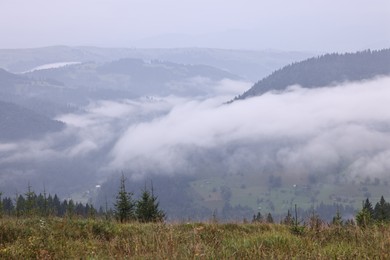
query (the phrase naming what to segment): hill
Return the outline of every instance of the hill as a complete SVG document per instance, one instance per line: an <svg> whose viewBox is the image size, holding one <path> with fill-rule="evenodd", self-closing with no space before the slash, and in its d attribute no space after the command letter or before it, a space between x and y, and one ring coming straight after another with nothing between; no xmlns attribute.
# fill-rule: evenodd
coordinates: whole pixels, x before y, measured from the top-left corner
<svg viewBox="0 0 390 260"><path fill-rule="evenodd" d="M30 110L11 103L4 102L0 101L0 141L8 141L13 140L39 137L47 133L61 130L65 125L61 122L52 120L42 115L36 113Z"/></svg>
<svg viewBox="0 0 390 260"><path fill-rule="evenodd" d="M39 70L24 74L36 80L43 79L58 82L62 82L68 87L76 91L79 98L81 92L89 98L106 98L110 97L114 98L133 97L148 95L169 95L173 94L184 95L194 95L211 93L207 82L217 81L227 79L237 80L241 78L226 71L205 65L188 65L156 60L146 61L139 59L127 58L104 63L87 62L58 68ZM77 100L76 95L72 95L71 101Z"/></svg>
<svg viewBox="0 0 390 260"><path fill-rule="evenodd" d="M308 58L314 54L303 52L287 52L267 50L261 51L213 49L207 48L186 48L164 49L113 48L85 47L52 46L48 47L27 49L0 49L0 67L4 68L12 72L18 73L28 71L36 67L51 63L66 62L89 62L104 63L126 58L130 58L146 60L160 60L183 64L201 64L223 69L251 81L254 81L269 74L274 70L288 63Z"/></svg>
<svg viewBox="0 0 390 260"><path fill-rule="evenodd" d="M274 72L270 75L257 82L254 86L236 99L244 99L255 96L261 95L271 90L284 91L288 86L295 85L299 85L305 88L311 88L327 86L348 81L358 81L367 79L371 79L377 76L386 75L390 75L390 49L383 49L385 50L373 51L369 50L355 53L337 54L328 54L306 60L288 65Z"/></svg>

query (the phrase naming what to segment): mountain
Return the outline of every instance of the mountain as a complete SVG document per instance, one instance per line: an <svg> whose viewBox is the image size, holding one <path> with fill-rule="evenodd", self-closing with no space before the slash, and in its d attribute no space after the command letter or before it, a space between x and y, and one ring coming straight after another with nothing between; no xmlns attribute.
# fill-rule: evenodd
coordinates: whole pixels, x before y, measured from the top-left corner
<svg viewBox="0 0 390 260"><path fill-rule="evenodd" d="M64 124L61 122L53 120L42 115L36 113L30 110L11 103L0 101L0 141L7 141L20 139L35 138L43 136L45 134L62 130L64 128Z"/></svg>
<svg viewBox="0 0 390 260"><path fill-rule="evenodd" d="M120 98L131 98L139 96L152 95L169 95L173 94L184 95L197 95L211 93L207 81L219 81L225 79L239 80L240 77L226 71L205 65L189 65L157 60L147 61L139 59L127 58L113 61L101 64L94 62L88 62L57 68L40 70L36 70L25 74L31 78L50 80L56 82L61 82L72 90L71 92L77 92L77 95L72 95L72 101L77 100L83 95L89 98L95 99Z"/></svg>
<svg viewBox="0 0 390 260"><path fill-rule="evenodd" d="M5 89L9 89L14 87L17 85L25 84L29 81L26 77L14 74L7 71L1 68L0 69L0 91L4 90Z"/></svg>
<svg viewBox="0 0 390 260"><path fill-rule="evenodd" d="M160 60L183 64L206 65L222 69L236 75L251 81L255 81L262 77L266 76L274 70L292 62L302 60L313 56L313 53L291 51L287 52L271 50L258 51L248 50L215 49L209 48L184 48L164 49L160 48L152 49L124 48L75 47L61 46L52 46L50 47L28 49L0 49L0 67L4 68L15 73L20 73L28 71L36 67L48 64L68 62L94 62L100 64L126 58L130 58L146 60Z"/></svg>
<svg viewBox="0 0 390 260"><path fill-rule="evenodd" d="M305 88L310 88L327 86L348 81L358 81L367 79L371 79L377 76L390 75L390 49L382 49L384 50L372 51L368 50L356 53L336 54L328 54L306 60L288 65L276 71L259 81L250 89L235 99L244 99L255 96L261 95L271 90L284 91L288 86L295 85L299 85Z"/></svg>

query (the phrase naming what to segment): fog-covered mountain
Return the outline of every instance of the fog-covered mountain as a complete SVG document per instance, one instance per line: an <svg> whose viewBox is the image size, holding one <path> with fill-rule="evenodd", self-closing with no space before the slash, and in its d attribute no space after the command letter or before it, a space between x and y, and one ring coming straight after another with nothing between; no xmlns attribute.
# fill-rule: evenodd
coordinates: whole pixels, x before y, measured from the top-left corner
<svg viewBox="0 0 390 260"><path fill-rule="evenodd" d="M339 84L339 83L371 79L378 76L390 75L390 49L383 49L385 50L373 51L369 50L355 53L337 54L328 54L298 62L293 63L278 70L269 75L258 82L250 89L235 99L243 99L260 95L272 90L281 91L292 85L298 85L305 88L319 87Z"/></svg>

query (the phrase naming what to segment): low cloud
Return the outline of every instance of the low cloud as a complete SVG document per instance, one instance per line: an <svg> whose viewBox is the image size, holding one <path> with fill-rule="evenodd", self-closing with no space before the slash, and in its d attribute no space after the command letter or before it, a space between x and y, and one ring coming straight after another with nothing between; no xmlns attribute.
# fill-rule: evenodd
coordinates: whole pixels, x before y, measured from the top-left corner
<svg viewBox="0 0 390 260"><path fill-rule="evenodd" d="M322 178L337 178L349 181L370 177L385 177L390 170L390 112L388 105L390 98L390 78L379 78L375 80L323 88L309 89L293 86L283 93L270 92L261 96L228 104L223 103L250 86L247 82L222 81L214 87L213 95L193 98L172 96L162 97L147 97L135 100L99 101L93 102L80 113L62 115L57 118L67 123L67 129L39 140L0 144L0 166L4 169L11 169L14 165L25 164L25 168L19 171L19 176L26 172L31 176L50 177L54 179L60 176L71 183L87 178L93 184L104 181L111 174L123 169L138 178L150 173L167 175L229 172L233 173L248 172L259 174L273 173L299 175L316 175ZM64 170L57 171L55 164L60 163ZM46 173L41 175L37 172L43 169ZM34 165L40 166L34 171Z"/></svg>
<svg viewBox="0 0 390 260"><path fill-rule="evenodd" d="M387 156L390 150L390 112L387 108L390 95L390 78L382 78L377 80L358 83L347 83L341 86L313 89L305 89L298 86L293 86L283 93L267 93L261 96L223 106L218 98L212 98L205 100L189 100L172 105L168 113L144 122L130 125L119 138L110 154L112 160L109 167L121 169L128 168L138 173L154 171L167 172L181 172L194 168L199 161L191 161L193 154L204 152L208 154L212 153L221 160L213 163L225 164L227 169L245 170L245 168L261 172L264 167L261 163L269 164L269 168L289 174L342 174L346 178L354 178L360 176L382 176L390 170Z"/></svg>

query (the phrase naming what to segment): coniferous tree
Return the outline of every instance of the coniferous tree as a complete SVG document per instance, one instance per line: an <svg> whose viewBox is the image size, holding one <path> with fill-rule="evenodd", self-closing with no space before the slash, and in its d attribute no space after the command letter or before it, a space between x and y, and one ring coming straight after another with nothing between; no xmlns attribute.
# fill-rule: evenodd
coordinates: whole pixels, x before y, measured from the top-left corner
<svg viewBox="0 0 390 260"><path fill-rule="evenodd" d="M334 216L332 220L332 224L336 226L341 226L343 225L343 221L341 216L339 208L337 207L336 215Z"/></svg>
<svg viewBox="0 0 390 260"><path fill-rule="evenodd" d="M363 204L363 209L368 210L366 211L370 214L370 218L373 218L374 214L374 210L372 205L368 198L367 198Z"/></svg>
<svg viewBox="0 0 390 260"><path fill-rule="evenodd" d="M292 225L294 224L294 220L291 214L290 210L288 210L287 214L283 220L282 223L286 225Z"/></svg>
<svg viewBox="0 0 390 260"><path fill-rule="evenodd" d="M15 208L11 198L7 197L6 196L3 200L3 204L4 212L5 213L9 216L11 216L11 214L13 214Z"/></svg>
<svg viewBox="0 0 390 260"><path fill-rule="evenodd" d="M136 205L136 209L135 211L137 219L141 222L159 222L163 221L165 217L165 213L161 210L159 208L159 201L158 203L157 198L154 194L153 189L153 185L152 188L151 192L150 192L145 188L142 193L140 200L137 201Z"/></svg>
<svg viewBox="0 0 390 260"><path fill-rule="evenodd" d="M126 191L125 184L125 178L123 174L122 175L120 181L120 186L119 191L116 197L116 203L114 204L115 208L114 212L116 217L121 223L134 219L134 203L132 199L132 193Z"/></svg>
<svg viewBox="0 0 390 260"><path fill-rule="evenodd" d="M75 213L75 209L76 207L74 201L71 199L69 199L66 209L66 215L70 218L72 218L73 217Z"/></svg>
<svg viewBox="0 0 390 260"><path fill-rule="evenodd" d="M16 216L19 217L23 215L25 211L25 198L21 195L17 195L16 200Z"/></svg>
<svg viewBox="0 0 390 260"><path fill-rule="evenodd" d="M34 191L33 192L29 183L28 185L28 189L26 193L25 194L25 213L29 216L35 214L36 202L36 195Z"/></svg>
<svg viewBox="0 0 390 260"><path fill-rule="evenodd" d="M53 198L53 214L56 216L63 216L65 212L62 207L61 203L56 193Z"/></svg>
<svg viewBox="0 0 390 260"><path fill-rule="evenodd" d="M375 205L374 212L374 219L378 221L383 222L388 221L390 218L390 204L386 202L383 196L381 196L381 198L379 202Z"/></svg>
<svg viewBox="0 0 390 260"><path fill-rule="evenodd" d="M363 202L362 210L358 212L355 218L358 225L358 226L365 227L366 227L371 224L373 220L374 210L372 209L372 205L368 198L364 201Z"/></svg>
<svg viewBox="0 0 390 260"><path fill-rule="evenodd" d="M258 222L257 223L263 222L263 217L261 213L259 212L258 211L257 215L253 215L253 217L252 222L254 223Z"/></svg>
<svg viewBox="0 0 390 260"><path fill-rule="evenodd" d="M272 217L271 213L268 213L266 220L267 223L272 224L274 223L273 217Z"/></svg>

